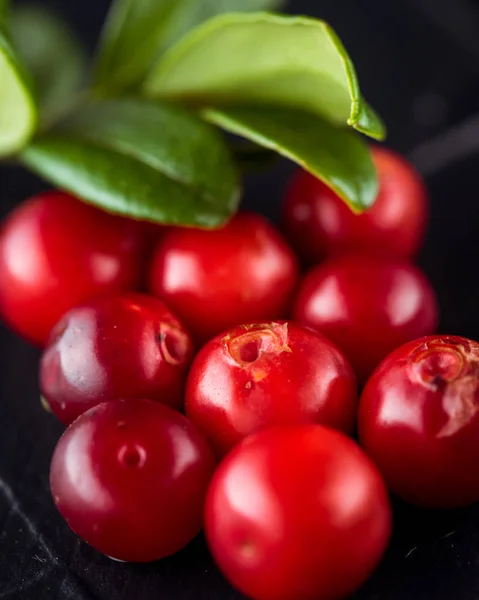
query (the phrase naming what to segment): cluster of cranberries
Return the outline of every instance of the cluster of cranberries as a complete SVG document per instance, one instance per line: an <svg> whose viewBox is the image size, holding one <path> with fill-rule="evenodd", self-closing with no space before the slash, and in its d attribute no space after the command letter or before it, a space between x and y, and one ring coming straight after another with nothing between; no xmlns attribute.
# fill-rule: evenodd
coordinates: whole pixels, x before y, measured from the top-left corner
<svg viewBox="0 0 479 600"><path fill-rule="evenodd" d="M51 192L28 200L7 218L0 234L0 311L6 323L42 347L40 382L43 403L68 427L54 451L50 478L53 500L70 527L93 547L118 561L154 561L181 550L203 527L214 558L225 575L238 589L256 600L335 600L349 595L371 575L389 543L392 520L388 490L418 505L456 508L479 500L479 477L475 462L479 451L479 344L463 338L433 335L439 319L435 294L425 275L409 261L422 244L428 213L427 191L412 168L389 150L372 150L381 185L377 201L369 212L355 216L326 185L300 171L288 190L283 215L284 232L304 265L314 265L301 280L297 258L281 235L259 215L240 213L221 229L212 231L154 226L106 214L63 193ZM349 437L357 431L362 448Z"/></svg>

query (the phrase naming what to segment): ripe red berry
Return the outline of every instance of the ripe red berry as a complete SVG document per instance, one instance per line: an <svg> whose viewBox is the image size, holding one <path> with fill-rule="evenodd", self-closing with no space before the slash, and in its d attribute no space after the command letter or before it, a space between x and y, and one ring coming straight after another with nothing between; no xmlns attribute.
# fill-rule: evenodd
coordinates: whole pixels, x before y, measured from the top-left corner
<svg viewBox="0 0 479 600"><path fill-rule="evenodd" d="M253 214L238 214L223 228L215 230L174 229L167 232L156 250L150 272L150 290L165 301L181 318L197 342L201 343L230 328L244 323L269 320L285 317L297 279L298 270L295 257L282 238L263 217Z"/></svg>
<svg viewBox="0 0 479 600"><path fill-rule="evenodd" d="M108 214L82 202L65 193L52 191L32 198L15 209L3 224L0 236L0 315L11 327L28 339L39 345L46 343L51 329L64 313L75 305L107 292L135 289L141 282L143 253L142 230L137 222Z"/></svg>
<svg viewBox="0 0 479 600"><path fill-rule="evenodd" d="M213 455L204 439L182 415L160 404L146 400L120 400L100 405L86 412L70 426L59 441L53 456L50 475L51 490L56 506L72 530L97 550L116 559L132 562L145 562L157 560L177 552L193 539L202 528L204 500L208 484L215 467Z"/></svg>
<svg viewBox="0 0 479 600"><path fill-rule="evenodd" d="M416 255L424 239L428 216L428 194L422 181L412 166L396 153L380 147L372 147L372 157L378 173L379 192L373 207L362 215L354 214L340 198L326 185L305 171L300 171L295 175L287 194L283 211L283 227L289 240L306 263L318 262L327 256L359 251L370 254L400 258Z"/></svg>
<svg viewBox="0 0 479 600"><path fill-rule="evenodd" d="M356 416L357 388L354 373L341 352L328 340L319 334L293 323L272 322L239 327L210 341L198 354L191 368L186 389L186 415L205 435L220 457L246 436L258 430L274 424L292 424L304 422L316 422L351 433Z"/></svg>
<svg viewBox="0 0 479 600"><path fill-rule="evenodd" d="M350 256L330 260L315 268L307 275L300 288L293 311L295 319L303 324L321 332L341 348L355 370L359 380L363 383L383 358L396 347L417 337L434 333L438 320L438 309L434 291L423 273L417 268L409 263L370 257L355 257Z"/></svg>
<svg viewBox="0 0 479 600"><path fill-rule="evenodd" d="M479 501L479 475L477 467L479 452L479 343L464 338L448 336L431 336L406 344L389 355L370 379L362 395L360 408L359 431L362 444L381 470L392 490L410 502L435 508L455 508Z"/></svg>
<svg viewBox="0 0 479 600"><path fill-rule="evenodd" d="M68 425L81 414L93 406L109 400L144 397L180 409L187 372L192 356L192 344L186 331L178 320L159 299L137 293L130 293L101 298L73 309L64 316L53 330L49 343L42 356L40 367L40 385L42 394L49 406L62 422Z"/></svg>
<svg viewBox="0 0 479 600"><path fill-rule="evenodd" d="M318 425L311 424L267 429L247 438L226 457L214 475L206 500L205 530L214 558L228 579L242 592L255 600L334 600L348 596L369 577L380 560L389 540L391 528L391 513L387 490L374 465L354 442L342 434Z"/></svg>

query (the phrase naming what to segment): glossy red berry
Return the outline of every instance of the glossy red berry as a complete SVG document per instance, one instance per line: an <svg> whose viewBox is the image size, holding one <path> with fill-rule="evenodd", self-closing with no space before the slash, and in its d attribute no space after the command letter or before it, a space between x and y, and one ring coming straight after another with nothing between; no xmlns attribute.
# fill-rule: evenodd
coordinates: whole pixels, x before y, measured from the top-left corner
<svg viewBox="0 0 479 600"><path fill-rule="evenodd" d="M271 425L316 422L351 433L355 422L357 399L357 388L355 376L344 356L332 343L321 335L294 323L282 322L270 322L239 327L210 341L198 354L191 368L186 389L186 415L205 435L220 457L247 435Z"/></svg>
<svg viewBox="0 0 479 600"><path fill-rule="evenodd" d="M425 276L417 267L405 262L369 257L354 257L350 256L330 260L315 268L307 275L300 288L294 307L294 318L303 324L321 332L341 348L355 370L360 382L364 383L373 370L386 355L401 344L421 336L433 333L437 327L438 309L434 291Z"/></svg>
<svg viewBox="0 0 479 600"><path fill-rule="evenodd" d="M163 299L182 319L197 342L201 343L230 328L245 323L282 318L286 316L296 282L298 270L295 257L282 238L264 218L258 215L246 213L236 215L226 226L217 230L173 229L167 232L155 252L149 278L151 292Z"/></svg>
<svg viewBox="0 0 479 600"><path fill-rule="evenodd" d="M193 351L189 336L180 322L159 299L141 294L129 293L101 298L75 308L68 312L55 327L48 345L43 354L40 366L40 384L42 395L51 409L64 424L69 424L82 413L99 403L120 398L149 398L178 409L182 406L184 386Z"/></svg>
<svg viewBox="0 0 479 600"><path fill-rule="evenodd" d="M240 591L255 600L334 600L348 596L370 576L380 560L390 538L391 526L391 511L386 487L373 464L355 443L340 433L315 424L266 429L247 438L226 457L214 475L207 497L205 527L207 538L215 560L225 575Z"/></svg>
<svg viewBox="0 0 479 600"><path fill-rule="evenodd" d="M310 263L318 262L327 256L356 252L399 258L414 256L423 242L428 218L428 194L423 182L413 167L400 156L390 150L379 147L372 147L372 157L377 170L379 182L379 193L371 209L360 215L353 213L341 199L332 190L319 180L305 171L298 171L291 184L287 194L283 211L283 227L287 237L305 262Z"/></svg>
<svg viewBox="0 0 479 600"><path fill-rule="evenodd" d="M205 440L182 415L160 404L146 400L120 400L100 405L86 412L70 426L59 441L53 456L50 475L51 492L58 509L72 530L97 550L116 559L132 562L145 562L157 560L177 552L193 539L202 528L204 500L208 484L215 467L213 455Z"/></svg>
<svg viewBox="0 0 479 600"><path fill-rule="evenodd" d="M431 336L406 344L389 355L370 379L362 395L359 422L359 431L362 445L379 467L391 489L408 501L428 507L453 508L479 501L479 473L477 467L479 452L479 343L464 338L449 336Z"/></svg>
<svg viewBox="0 0 479 600"><path fill-rule="evenodd" d="M0 314L9 325L23 336L40 346L46 343L51 329L64 313L75 305L108 292L135 289L141 283L143 252L142 230L137 222L108 214L82 202L63 192L50 191L32 198L13 211L3 224L0 236Z"/></svg>

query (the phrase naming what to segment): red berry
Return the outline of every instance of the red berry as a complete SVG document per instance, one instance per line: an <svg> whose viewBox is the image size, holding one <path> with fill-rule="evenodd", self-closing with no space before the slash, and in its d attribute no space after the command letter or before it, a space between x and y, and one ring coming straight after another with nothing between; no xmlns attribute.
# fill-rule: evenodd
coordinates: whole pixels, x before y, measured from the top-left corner
<svg viewBox="0 0 479 600"><path fill-rule="evenodd" d="M20 205L4 222L0 236L0 314L8 324L26 338L40 345L46 343L51 329L65 312L76 305L106 292L134 289L141 283L143 251L141 227L136 222L103 212L62 192L51 191L35 197Z"/></svg>
<svg viewBox="0 0 479 600"><path fill-rule="evenodd" d="M318 422L350 433L354 426L357 398L357 388L354 373L341 352L328 340L319 334L293 323L272 322L264 324L241 326L210 341L200 352L194 362L188 379L186 395L186 415L205 435L219 455L224 454L247 435L273 424L292 424L304 422Z"/></svg>
<svg viewBox="0 0 479 600"><path fill-rule="evenodd" d="M182 415L160 404L146 400L120 400L97 406L85 413L70 426L59 441L53 456L50 475L51 490L56 506L72 530L97 550L116 559L132 562L144 562L156 560L175 553L185 546L202 528L204 498L208 484L215 467L213 455L203 438Z"/></svg>
<svg viewBox="0 0 479 600"><path fill-rule="evenodd" d="M402 346L387 357L369 381L361 398L359 425L360 438L366 450L377 464L394 492L411 502L429 507L453 508L479 501L479 473L477 467L479 452L479 343L464 338L448 336L423 338Z"/></svg>
<svg viewBox="0 0 479 600"><path fill-rule="evenodd" d="M391 528L391 511L386 488L377 470L357 445L341 433L311 424L267 429L246 439L226 457L214 476L206 500L205 530L214 558L228 579L247 596L257 600L334 600L349 595L369 577L380 560L389 540Z"/></svg>
<svg viewBox="0 0 479 600"><path fill-rule="evenodd" d="M40 385L42 394L52 410L62 422L68 425L83 412L100 403L119 398L133 398L144 397L180 409L182 405L182 396L188 367L192 357L192 344L187 333L180 322L159 299L135 293L101 298L73 309L66 314L54 329L49 343L42 356L40 367Z"/></svg>
<svg viewBox="0 0 479 600"><path fill-rule="evenodd" d="M282 238L263 217L252 214L238 214L223 228L216 230L174 229L167 232L155 252L150 274L150 290L165 301L182 319L196 340L201 343L230 328L244 323L282 318L286 316L297 278L297 265L295 257Z"/></svg>
<svg viewBox="0 0 479 600"><path fill-rule="evenodd" d="M354 214L336 194L322 182L305 171L299 171L293 180L286 197L283 213L283 225L288 238L301 257L308 263L318 262L327 256L359 251L365 253L400 258L415 255L423 242L428 216L428 194L422 181L412 166L396 153L380 147L373 147L372 154L379 180L379 193L375 203L370 210L360 215Z"/></svg>
<svg viewBox="0 0 479 600"><path fill-rule="evenodd" d="M330 260L315 268L307 275L301 286L294 307L294 316L296 320L324 334L342 349L355 370L362 384L383 358L396 347L417 337L433 333L438 323L438 309L434 291L423 273L417 268L409 263L370 257L354 257L350 256Z"/></svg>

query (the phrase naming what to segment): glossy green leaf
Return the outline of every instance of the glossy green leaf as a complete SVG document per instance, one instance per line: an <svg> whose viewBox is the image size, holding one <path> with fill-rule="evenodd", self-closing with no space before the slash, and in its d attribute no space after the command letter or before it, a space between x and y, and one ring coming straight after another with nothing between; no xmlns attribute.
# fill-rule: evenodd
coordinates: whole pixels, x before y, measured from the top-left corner
<svg viewBox="0 0 479 600"><path fill-rule="evenodd" d="M102 36L95 73L95 85L101 91L111 92L127 89L142 81L156 60L165 49L189 30L204 21L220 13L235 11L251 11L278 8L282 0L117 0L113 4Z"/></svg>
<svg viewBox="0 0 479 600"><path fill-rule="evenodd" d="M166 98L201 107L216 108L230 106L258 105L290 108L309 112L339 126L347 124L377 139L384 137L384 129L380 120L362 98L354 68L343 45L330 27L322 21L310 18L281 16L264 13L250 14L230 14L217 17L198 27L170 49L154 68L146 85L147 94L157 98Z"/></svg>
<svg viewBox="0 0 479 600"><path fill-rule="evenodd" d="M225 13L266 11L279 10L286 2L283 0L183 0L183 8L178 11L176 17L171 26L165 47L173 44L195 27L214 17Z"/></svg>
<svg viewBox="0 0 479 600"><path fill-rule="evenodd" d="M0 157L13 154L22 148L28 141L35 129L37 121L37 115L36 106L28 82L28 77L25 73L9 41L5 32L6 27L4 21L0 19Z"/></svg>
<svg viewBox="0 0 479 600"><path fill-rule="evenodd" d="M49 135L37 139L23 152L23 161L33 170L55 184L108 211L132 217L170 224L209 227L219 226L236 210L239 195L236 172L222 136L199 118L177 107L137 100L119 100L93 105L80 111Z"/></svg>
<svg viewBox="0 0 479 600"><path fill-rule="evenodd" d="M81 45L69 28L55 13L39 5L21 5L14 8L11 15L10 30L13 44L23 62L27 67L33 78L34 89L40 108L44 111L54 110L65 103L69 96L77 92L84 79L86 64L86 56Z"/></svg>
<svg viewBox="0 0 479 600"><path fill-rule="evenodd" d="M221 110L207 110L204 114L205 118L230 132L244 137L266 148L274 150L297 163L323 181L348 203L354 211L359 212L371 206L376 198L378 187L375 171L367 145L356 133L346 128L337 128L320 117L303 112L289 109L260 107L246 108L241 107Z"/></svg>

